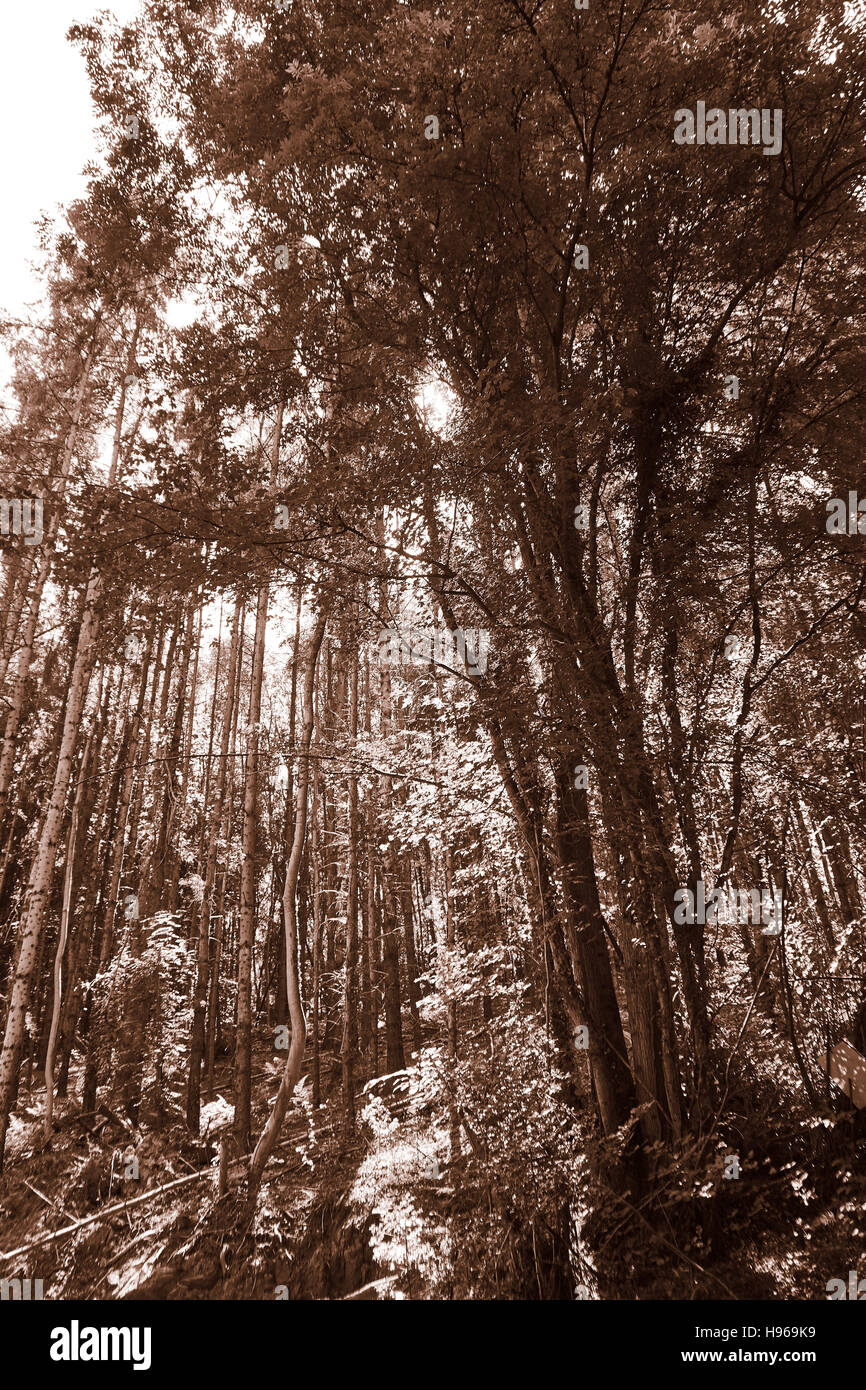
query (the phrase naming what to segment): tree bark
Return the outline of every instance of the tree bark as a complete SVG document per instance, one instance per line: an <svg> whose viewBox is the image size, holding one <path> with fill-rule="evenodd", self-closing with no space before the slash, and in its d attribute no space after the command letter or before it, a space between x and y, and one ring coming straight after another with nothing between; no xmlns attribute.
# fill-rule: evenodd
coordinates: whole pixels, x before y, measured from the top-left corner
<svg viewBox="0 0 866 1390"><path fill-rule="evenodd" d="M268 1160L278 1140L283 1121L303 1065L306 1039L306 1024L301 998L297 961L297 923L295 895L305 839L310 775L309 756L314 720L313 694L317 661L328 619L331 595L326 595L311 635L304 678L297 792L297 805L292 846L287 865L283 899L286 928L286 962L291 1028L291 1040L283 1074L271 1114L261 1134L250 1165L249 1191L252 1196L257 1190Z"/></svg>

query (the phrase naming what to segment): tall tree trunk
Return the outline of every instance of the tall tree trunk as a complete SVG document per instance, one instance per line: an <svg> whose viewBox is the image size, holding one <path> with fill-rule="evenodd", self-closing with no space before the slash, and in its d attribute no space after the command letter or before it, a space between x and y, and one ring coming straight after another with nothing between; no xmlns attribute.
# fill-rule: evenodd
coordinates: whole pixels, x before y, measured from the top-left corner
<svg viewBox="0 0 866 1390"><path fill-rule="evenodd" d="M313 922L312 976L311 982L312 1032L312 1104L317 1110L321 1104L320 1008L321 982L321 957L323 934L321 887L320 882L320 851L318 817L319 813L319 791L320 767L317 759L313 773L313 798L311 816L311 867Z"/></svg>
<svg viewBox="0 0 866 1390"><path fill-rule="evenodd" d="M10 613L9 622L14 625L4 646L11 654L13 642L18 639L12 674L12 687L0 751L0 826L4 823L8 795L13 769L16 741L33 654L34 643L44 588L50 574L67 481L81 425L92 368L96 357L100 329L98 323L79 378L72 415L55 484L45 495L51 507L47 533L41 544L39 561L32 586L27 582L32 574L35 561L29 554L25 557L20 600L14 613ZM26 612L24 627L19 639L16 629L21 610ZM4 655L0 682L6 677L6 659ZM126 393L122 387L120 411L121 418Z"/></svg>
<svg viewBox="0 0 866 1390"><path fill-rule="evenodd" d="M44 1070L46 1094L43 1128L45 1145L50 1144L53 1131L54 1087L54 1065L63 998L62 966L69 930L73 890L73 873L76 851L80 808L93 742L92 734L83 752L72 813L67 843L61 915L55 952L53 976L53 1000L51 1022Z"/></svg>
<svg viewBox="0 0 866 1390"><path fill-rule="evenodd" d="M242 831L241 893L238 944L234 1094L235 1112L234 1129L236 1152L240 1155L248 1152L250 1139L251 1075L251 987L256 915L256 816L258 781L259 724L268 602L268 586L266 582L259 588L252 656L251 687L248 719Z"/></svg>
<svg viewBox="0 0 866 1390"><path fill-rule="evenodd" d="M446 1046L452 1072L448 1085L449 1133L450 1158L452 1163L458 1161L461 1155L461 1148L459 1114L455 1094L454 1072L457 1066L458 1048L458 1010L452 984L445 1012L446 1034ZM449 977L454 973L456 945L456 916L453 902L454 886L453 849L448 844L445 854L445 903L446 925L445 941L449 965Z"/></svg>
<svg viewBox="0 0 866 1390"><path fill-rule="evenodd" d="M234 1090L234 1135L237 1154L248 1152L250 1139L251 1080L251 991L256 918L256 824L262 681L269 598L269 582L259 584L250 679L251 685L247 737L242 832L241 896L238 935L237 988ZM284 409L280 403L273 432L270 457L270 482L272 486L277 475Z"/></svg>
<svg viewBox="0 0 866 1390"><path fill-rule="evenodd" d="M355 1115L353 1069L358 1043L357 1019L358 851L358 782L354 771L350 771L348 779L348 841L346 931L346 948L344 966L343 1025L341 1055L344 1125L346 1132L354 1130ZM356 649L351 656L352 667L349 673L349 736L354 754L358 730L358 662Z"/></svg>
<svg viewBox="0 0 866 1390"><path fill-rule="evenodd" d="M202 901L195 917L196 976L193 995L186 1117L188 1127L195 1134L199 1133L200 1115L201 1069L205 1050L206 1012L210 967L210 941L211 911L216 873L217 848L219 832L222 827L228 771L230 738L234 715L234 698L239 649L240 602L234 610L227 667L226 694L223 710L214 802L208 821L207 854Z"/></svg>
<svg viewBox="0 0 866 1390"><path fill-rule="evenodd" d="M23 1048L26 1014L30 999L32 975L40 944L44 914L50 892L56 851L74 756L75 742L95 656L95 643L98 626L97 606L101 595L101 583L95 574L88 583L83 614L65 708L62 739L47 811L30 873L20 931L21 946L11 992L6 1024L0 1056L0 1172L2 1170L9 1115L15 1099L18 1066Z"/></svg>
<svg viewBox="0 0 866 1390"><path fill-rule="evenodd" d="M316 665L327 623L331 596L326 594L310 639L303 690L296 812L293 841L287 864L283 901L286 926L286 960L291 1029L291 1042L279 1088L271 1114L262 1132L251 1161L249 1187L251 1195L257 1190L269 1158L278 1140L283 1121L303 1065L306 1039L306 1023L302 1006L297 961L297 925L295 896L305 839L310 776L309 755L314 723L314 704L313 699Z"/></svg>
<svg viewBox="0 0 866 1390"><path fill-rule="evenodd" d="M396 897L389 883L387 873L383 886L383 954L384 1000L386 1043L386 1065L389 1075L406 1067L402 1029L399 954L400 935Z"/></svg>

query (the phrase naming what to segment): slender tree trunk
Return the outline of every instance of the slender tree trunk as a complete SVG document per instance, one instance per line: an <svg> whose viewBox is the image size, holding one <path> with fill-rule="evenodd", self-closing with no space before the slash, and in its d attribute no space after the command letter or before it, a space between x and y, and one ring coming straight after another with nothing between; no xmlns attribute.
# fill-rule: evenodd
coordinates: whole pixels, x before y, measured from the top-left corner
<svg viewBox="0 0 866 1390"><path fill-rule="evenodd" d="M215 1054L217 1037L220 1030L220 973L224 941L231 941L225 930L225 910L228 863L221 872L214 919L213 958L210 967L210 982L206 1039L206 1092L208 1099L212 1099L215 1085ZM233 819L234 805L234 773L240 705L240 697L243 662L242 658L245 621L245 611L241 607L238 656L236 664L230 749L227 774L230 778L230 793L224 800L223 819L219 838L227 844Z"/></svg>
<svg viewBox="0 0 866 1390"><path fill-rule="evenodd" d="M386 1049L386 1063L388 1075L406 1067L402 1031L399 950L400 933L394 892L386 881L383 885L384 909L383 934L383 960Z"/></svg>
<svg viewBox="0 0 866 1390"><path fill-rule="evenodd" d="M266 580L259 586L250 680L251 686L247 736L242 834L241 898L238 934L237 989L234 1090L235 1111L234 1134L237 1154L244 1154L249 1150L251 1110L251 991L256 918L256 823L262 682L270 584ZM282 403L278 410L272 440L270 460L270 483L274 482L278 468L283 416Z"/></svg>
<svg viewBox="0 0 866 1390"><path fill-rule="evenodd" d="M422 1036L418 1005L420 994L418 979L419 972L416 949L411 871L411 860L406 856L401 865L402 883L400 896L404 930L404 945L406 960L406 992L412 1030L413 1052L419 1053L422 1045Z"/></svg>
<svg viewBox="0 0 866 1390"><path fill-rule="evenodd" d="M286 927L286 955L291 1031L291 1041L283 1075L271 1114L261 1134L251 1162L249 1187L251 1195L257 1190L269 1158L277 1142L284 1118L303 1065L306 1039L306 1023L302 1006L297 965L296 909L295 896L305 839L310 775L309 754L313 731L314 715L313 695L316 665L327 623L330 597L326 595L310 640L304 681L299 759L297 805L293 841L287 865L283 899Z"/></svg>
<svg viewBox="0 0 866 1390"><path fill-rule="evenodd" d="M456 1069L458 1053L458 1011L452 985L446 1008L446 1047L452 1071L448 1089L449 1099L449 1138L450 1158L452 1163L458 1161L461 1155L460 1125L453 1076ZM449 975L453 969L456 946L456 916L453 903L454 884L453 851L449 844L445 854L445 883L446 945L449 963Z"/></svg>
<svg viewBox="0 0 866 1390"><path fill-rule="evenodd" d="M66 437L56 485L46 493L51 509L47 536L43 537L34 584L27 593L27 580L32 572L34 561L30 556L25 558L25 574L22 579L21 601L13 617L16 621L25 605L26 615L24 629L17 646L12 675L12 688L0 752L0 826L4 823L8 795L13 769L17 733L23 709L43 591L51 569L66 483L71 466L83 415L90 376L97 349L99 330L98 325L80 376L70 426ZM119 415L122 419L126 390L122 390ZM6 677L6 665L4 660L0 682ZM17 633L10 633L9 651Z"/></svg>
<svg viewBox="0 0 866 1390"><path fill-rule="evenodd" d="M235 1110L234 1134L237 1155L248 1152L250 1140L251 1074L251 986L256 914L256 811L258 784L259 725L268 601L268 584L263 584L259 589L252 659L251 686L248 721L242 831L241 901L239 920L234 1088Z"/></svg>
<svg viewBox="0 0 866 1390"><path fill-rule="evenodd" d="M0 1171L2 1167L9 1114L14 1102L18 1066L24 1042L25 1018L30 998L32 975L40 944L44 914L50 891L55 856L73 761L75 742L94 659L96 634L98 629L97 605L101 596L101 583L95 574L88 584L83 615L65 709L62 739L48 808L28 881L26 902L20 930L21 947L11 993L0 1059Z"/></svg>
<svg viewBox="0 0 866 1390"><path fill-rule="evenodd" d="M186 1120L189 1128L195 1134L199 1133L200 1115L201 1068L205 1050L206 1012L210 967L210 944L211 910L216 873L217 847L219 833L222 826L228 770L230 737L234 718L234 696L239 649L240 604L236 603L234 611L227 668L226 697L223 710L214 804L208 820L207 857L201 905L196 917L197 932L194 938L196 947L196 975L192 1005L192 1022L188 1079Z"/></svg>
<svg viewBox="0 0 866 1390"><path fill-rule="evenodd" d="M62 907L55 953L53 977L53 1001L50 1030L44 1070L46 1094L43 1130L45 1145L50 1144L53 1131L54 1087L54 1065L63 998L62 966L69 930L73 888L73 873L77 844L78 825L81 803L93 742L92 735L85 747L80 770L67 841Z"/></svg>
<svg viewBox="0 0 866 1390"><path fill-rule="evenodd" d="M357 1022L358 876L358 782L353 770L348 777L348 841L346 947L344 969L343 1026L341 1053L344 1127L347 1132L353 1131L355 1120L353 1069L358 1043ZM357 651L352 655L352 668L349 674L349 734L353 750L356 744L358 728L358 668Z"/></svg>

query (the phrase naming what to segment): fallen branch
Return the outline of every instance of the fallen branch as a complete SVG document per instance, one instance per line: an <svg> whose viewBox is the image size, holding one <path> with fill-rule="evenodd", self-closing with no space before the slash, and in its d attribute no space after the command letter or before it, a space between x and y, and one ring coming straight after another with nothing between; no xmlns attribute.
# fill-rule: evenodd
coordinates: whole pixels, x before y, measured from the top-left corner
<svg viewBox="0 0 866 1390"><path fill-rule="evenodd" d="M130 1208L141 1204L162 1193L196 1181L205 1177L214 1177L217 1171L212 1167L207 1167L163 1185L149 1190L132 1198L96 1213L57 1230L43 1235L23 1246L8 1252L0 1252L0 1263L19 1256L30 1250L75 1233L76 1231L113 1215L124 1212ZM274 1147L279 1150L295 1142L298 1136L293 1134ZM335 1122L319 1132L326 1133L337 1127ZM248 1154L242 1157L247 1160L253 1156Z"/></svg>
<svg viewBox="0 0 866 1390"><path fill-rule="evenodd" d="M159 1194L191 1183L207 1176L213 1177L213 1168L208 1168L158 1187L75 1222L68 1226L46 1234L20 1247L8 1252L0 1252L0 1262L15 1258L33 1249L74 1233L78 1230L139 1205Z"/></svg>

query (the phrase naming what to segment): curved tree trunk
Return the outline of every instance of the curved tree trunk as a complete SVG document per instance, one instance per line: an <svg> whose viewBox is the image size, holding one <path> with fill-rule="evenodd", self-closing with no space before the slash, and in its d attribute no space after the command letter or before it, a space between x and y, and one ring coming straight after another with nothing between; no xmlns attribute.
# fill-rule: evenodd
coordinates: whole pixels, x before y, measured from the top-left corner
<svg viewBox="0 0 866 1390"><path fill-rule="evenodd" d="M313 695L316 666L327 623L330 601L329 596L324 599L310 642L304 679L297 789L297 802L292 846L287 864L283 898L286 932L286 967L291 1028L291 1042L279 1088L271 1114L261 1134L250 1164L249 1189L251 1196L256 1192L268 1160L278 1140L280 1131L303 1064L306 1039L306 1022L302 1006L297 961L297 921L295 896L305 840L310 776L309 755L314 723Z"/></svg>

